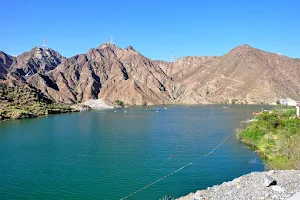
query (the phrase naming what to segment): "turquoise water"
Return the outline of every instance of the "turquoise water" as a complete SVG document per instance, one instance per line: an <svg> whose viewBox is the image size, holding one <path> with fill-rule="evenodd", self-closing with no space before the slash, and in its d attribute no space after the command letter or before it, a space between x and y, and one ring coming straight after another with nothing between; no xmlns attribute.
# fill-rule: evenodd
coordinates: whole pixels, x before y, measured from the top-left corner
<svg viewBox="0 0 300 200"><path fill-rule="evenodd" d="M230 180L251 171L263 171L264 167L260 157L245 145L237 141L233 134L242 120L252 117L252 112L260 110L263 106L235 105L225 110L220 104L211 106L168 106L168 110L160 109L158 114L155 106L126 108L127 114L121 109L89 112L57 115L32 119L0 122L0 199L120 199L155 181L181 167L191 162L195 163L186 168L134 195L127 199L158 199L165 195L179 197L188 193ZM229 135L233 135L211 155L204 159L198 159L213 149Z"/></svg>

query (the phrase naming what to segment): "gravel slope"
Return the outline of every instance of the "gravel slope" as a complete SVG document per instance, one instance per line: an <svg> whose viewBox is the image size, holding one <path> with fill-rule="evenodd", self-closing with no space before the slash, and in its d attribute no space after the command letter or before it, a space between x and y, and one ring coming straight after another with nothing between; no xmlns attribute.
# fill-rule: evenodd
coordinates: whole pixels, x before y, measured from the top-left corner
<svg viewBox="0 0 300 200"><path fill-rule="evenodd" d="M235 179L229 182L225 182L220 185L210 187L205 190L199 190L195 193L191 193L188 195L180 198L177 200L196 200L200 199L213 200L238 200L242 199L253 200L282 200L287 199L289 200L300 199L300 170L280 170L276 171L272 170L267 172L253 172Z"/></svg>

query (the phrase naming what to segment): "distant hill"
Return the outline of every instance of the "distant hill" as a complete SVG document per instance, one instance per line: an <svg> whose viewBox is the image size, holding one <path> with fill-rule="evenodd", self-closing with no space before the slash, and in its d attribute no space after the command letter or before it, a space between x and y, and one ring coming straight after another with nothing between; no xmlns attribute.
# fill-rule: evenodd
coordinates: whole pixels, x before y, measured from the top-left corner
<svg viewBox="0 0 300 200"><path fill-rule="evenodd" d="M70 58L65 58L52 49L42 49L37 47L16 57L10 56L0 51L0 81L13 87L17 85L27 84L39 90L48 98L57 102L74 103L99 98L109 101L121 100L126 104L146 105L153 104L189 104L233 102L240 103L271 103L282 98L300 99L300 87L298 87L300 80L300 60L260 50L247 45L238 46L223 56L205 57L183 57L174 62L157 61L147 58L130 46L123 49L109 43L105 43L96 48L92 48L85 54L76 55Z"/></svg>

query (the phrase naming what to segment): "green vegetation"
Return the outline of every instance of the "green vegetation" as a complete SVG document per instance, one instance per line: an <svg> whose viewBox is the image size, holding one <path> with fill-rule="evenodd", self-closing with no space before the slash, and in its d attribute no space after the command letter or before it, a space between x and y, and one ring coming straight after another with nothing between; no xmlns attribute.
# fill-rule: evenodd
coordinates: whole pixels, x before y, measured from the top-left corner
<svg viewBox="0 0 300 200"><path fill-rule="evenodd" d="M276 103L277 105L281 105L280 100L277 100Z"/></svg>
<svg viewBox="0 0 300 200"><path fill-rule="evenodd" d="M237 101L237 99L232 99L231 102L233 104L235 104Z"/></svg>
<svg viewBox="0 0 300 200"><path fill-rule="evenodd" d="M124 107L124 102L120 100L116 100L115 103L119 106Z"/></svg>
<svg viewBox="0 0 300 200"><path fill-rule="evenodd" d="M17 119L37 117L37 116L44 115L60 113L72 112L76 111L68 105L54 103L37 90L33 88L28 85L21 86L9 87L4 84L0 84L0 120Z"/></svg>
<svg viewBox="0 0 300 200"><path fill-rule="evenodd" d="M287 107L279 107L271 111L265 111L255 117L254 121L245 128L237 132L237 137L242 141L258 149L258 151L264 155L268 161L269 167L275 169L300 169L300 119L296 118L296 112L295 108Z"/></svg>

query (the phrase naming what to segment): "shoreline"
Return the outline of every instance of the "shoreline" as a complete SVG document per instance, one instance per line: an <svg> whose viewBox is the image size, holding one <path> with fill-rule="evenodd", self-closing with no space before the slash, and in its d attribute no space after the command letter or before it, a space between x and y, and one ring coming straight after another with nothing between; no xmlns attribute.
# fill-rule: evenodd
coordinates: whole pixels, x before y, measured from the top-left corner
<svg viewBox="0 0 300 200"><path fill-rule="evenodd" d="M268 165L273 169L280 169L284 170L289 169L300 169L299 159L300 161L299 152L300 150L297 145L300 139L298 128L300 126L300 122L298 118L296 118L296 109L289 107L279 107L269 111L264 111L258 114L253 121L246 126L237 131L236 135L239 140L244 143L256 149L256 151L260 153L260 155L266 159Z"/></svg>
<svg viewBox="0 0 300 200"><path fill-rule="evenodd" d="M223 184L213 186L203 190L199 190L194 192L176 199L178 200L198 200L202 199L211 200L238 200L242 199L253 200L260 200L258 199L267 200L292 200L298 197L300 190L300 170L269 170L271 171L259 172L252 172L234 179L231 181L221 183Z"/></svg>
<svg viewBox="0 0 300 200"><path fill-rule="evenodd" d="M80 110L78 110L71 107L73 106L62 104L59 105L59 106L56 104L47 104L47 105L39 107L39 110L34 113L32 111L21 106L18 106L18 108L12 108L11 111L4 111L4 113L0 113L0 121L5 121L18 120L35 118L52 115L58 114L71 113L76 112L80 112ZM54 108L48 108L50 107L56 107ZM10 109L10 107L7 108Z"/></svg>
<svg viewBox="0 0 300 200"><path fill-rule="evenodd" d="M40 114L32 114L28 108L28 105L17 105L7 106L8 108L11 107L17 107L16 111L20 112L20 114L15 117L6 117L1 115L1 112L0 115L0 121L19 120L25 119L34 118L45 116L56 114L60 114L74 112L78 112L94 110L112 109L121 108L123 107L121 107L112 103L106 102L105 100L99 99L91 99L79 104L54 103L48 104L43 104L43 103L38 106L40 110L45 110L45 113L44 111ZM217 103L219 104L171 104L137 105L127 105L123 108L134 106L152 107L150 106L191 106L189 107L198 106L225 106L223 105L232 106L240 105L247 106L247 105L254 106L271 106L273 105L261 104L221 104ZM47 107L57 107L57 106L61 108L58 108L48 109L48 113L47 111Z"/></svg>
<svg viewBox="0 0 300 200"><path fill-rule="evenodd" d="M298 153L297 142L297 127L300 120L295 118L295 109L288 107L279 107L279 108L268 111L261 112L251 123L237 132L237 138L242 142L255 149L260 155L260 156L265 158L270 168L283 170L273 170L262 172L254 172L236 178L231 181L210 187L204 190L200 190L182 197L178 198L178 200L194 200L203 199L224 200L228 199L233 200L244 199L255 200L259 199L266 200L281 200L285 199L290 200L296 200L300 199L300 173L299 166L295 165L294 162L298 161L297 157L294 156ZM290 146L281 146L285 138L290 138L289 143L294 145ZM281 149L287 149L288 153L279 151ZM291 143L294 139L297 143ZM292 156L293 159L289 158L288 155Z"/></svg>

